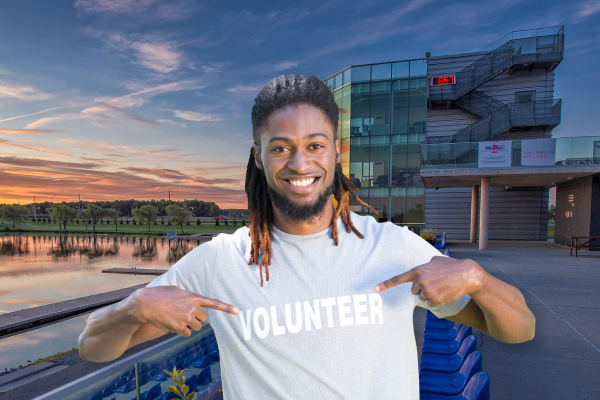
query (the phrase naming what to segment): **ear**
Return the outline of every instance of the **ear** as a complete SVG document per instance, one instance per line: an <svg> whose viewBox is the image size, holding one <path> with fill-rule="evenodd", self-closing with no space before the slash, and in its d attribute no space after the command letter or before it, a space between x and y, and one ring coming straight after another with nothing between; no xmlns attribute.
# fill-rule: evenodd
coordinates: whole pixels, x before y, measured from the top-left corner
<svg viewBox="0 0 600 400"><path fill-rule="evenodd" d="M255 163L257 168L262 170L263 168L260 151L260 147L258 145L254 144L252 147L253 154L255 159Z"/></svg>
<svg viewBox="0 0 600 400"><path fill-rule="evenodd" d="M335 159L336 163L338 163L340 162L341 148L341 141L340 139L336 137L335 140L335 141L336 161Z"/></svg>

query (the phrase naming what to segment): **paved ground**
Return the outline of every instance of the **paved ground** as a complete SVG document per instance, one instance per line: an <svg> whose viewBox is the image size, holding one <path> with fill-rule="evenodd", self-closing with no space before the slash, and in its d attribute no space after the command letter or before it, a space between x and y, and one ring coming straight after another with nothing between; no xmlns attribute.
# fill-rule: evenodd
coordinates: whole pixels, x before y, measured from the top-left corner
<svg viewBox="0 0 600 400"><path fill-rule="evenodd" d="M519 287L536 317L536 338L528 343L513 345L501 343L476 331L478 346L483 355L484 370L490 375L492 400L532 399L557 400L573 399L584 400L600 400L600 290L600 252L582 251L577 258L569 256L569 248L545 242L491 241L488 250L479 252L476 245L465 243L448 243L454 258L472 258L495 277ZM99 364L82 362L47 377L0 395L1 400L32 398L103 366ZM422 343L425 314L424 310L418 308L415 312L415 331L418 344ZM128 350L127 355L139 349ZM139 346L145 348L150 343Z"/></svg>
<svg viewBox="0 0 600 400"><path fill-rule="evenodd" d="M552 400L553 399L600 400L600 252L581 251L579 257L571 256L567 247L545 242L526 242L498 241L490 242L489 250L479 252L476 245L465 243L448 243L454 258L472 258L494 276L519 288L536 318L536 336L532 341L522 344L504 344L477 331L479 349L482 353L484 370L491 376L491 398L495 400L536 399ZM415 330L420 344L425 317L425 312L419 308L415 313Z"/></svg>

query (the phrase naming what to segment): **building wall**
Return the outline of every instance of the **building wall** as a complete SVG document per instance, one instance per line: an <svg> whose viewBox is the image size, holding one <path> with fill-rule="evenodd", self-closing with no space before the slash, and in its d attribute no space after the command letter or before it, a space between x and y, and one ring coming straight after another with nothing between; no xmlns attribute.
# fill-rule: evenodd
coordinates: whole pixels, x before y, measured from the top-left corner
<svg viewBox="0 0 600 400"><path fill-rule="evenodd" d="M490 194L489 238L490 239L547 240L548 222L548 189L538 187L516 188L507 190L503 188L491 187ZM437 190L432 188L425 188L424 216L425 228L435 228L438 232L445 231L449 240L456 239L469 240L470 233L471 187L467 188L441 188Z"/></svg>
<svg viewBox="0 0 600 400"><path fill-rule="evenodd" d="M570 245L570 240L567 236L591 236L590 232L592 208L592 192L594 177L589 175L588 177L577 179L557 185L556 201L555 234L555 243L566 245ZM569 217L566 216L569 212Z"/></svg>

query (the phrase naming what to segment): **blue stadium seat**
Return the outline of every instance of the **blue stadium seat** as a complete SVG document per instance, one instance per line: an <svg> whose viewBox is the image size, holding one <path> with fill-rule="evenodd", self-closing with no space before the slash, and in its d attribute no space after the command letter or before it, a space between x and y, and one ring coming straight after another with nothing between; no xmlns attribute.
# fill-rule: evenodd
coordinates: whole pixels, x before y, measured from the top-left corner
<svg viewBox="0 0 600 400"><path fill-rule="evenodd" d="M433 314L430 310L427 310L426 317L427 319L440 320L444 320L444 318L439 318Z"/></svg>
<svg viewBox="0 0 600 400"><path fill-rule="evenodd" d="M146 398L146 400L153 400L159 397L161 397L160 396L162 392L161 385L159 384L157 384L151 388L148 392L148 394Z"/></svg>
<svg viewBox="0 0 600 400"><path fill-rule="evenodd" d="M208 356L204 357L203 357L199 360L191 364L192 367L199 368L204 368L211 365L212 363L212 357Z"/></svg>
<svg viewBox="0 0 600 400"><path fill-rule="evenodd" d="M422 354L437 354L446 355L455 354L458 350L464 339L468 336L472 334L472 328L467 326L462 326L454 340L424 340L422 348Z"/></svg>
<svg viewBox="0 0 600 400"><path fill-rule="evenodd" d="M128 393L136 389L136 386L135 381L129 381L120 387L115 390L116 393Z"/></svg>
<svg viewBox="0 0 600 400"><path fill-rule="evenodd" d="M428 394L420 394L420 400L490 400L490 382L488 374L482 371L472 376L462 393L454 396L447 396Z"/></svg>
<svg viewBox="0 0 600 400"><path fill-rule="evenodd" d="M197 384L198 386L202 386L207 384L211 381L211 377L210 366L209 366L207 367L206 367L198 374L197 379Z"/></svg>
<svg viewBox="0 0 600 400"><path fill-rule="evenodd" d="M436 394L450 396L458 395L463 391L467 383L473 375L482 370L481 354L478 350L468 355L459 371L450 374L425 371L419 372L420 394Z"/></svg>
<svg viewBox="0 0 600 400"><path fill-rule="evenodd" d="M427 319L425 323L425 329L450 329L460 324L444 319L439 320Z"/></svg>
<svg viewBox="0 0 600 400"><path fill-rule="evenodd" d="M196 391L198 386L197 380L198 376L198 374L194 374L187 378L184 383L189 386L190 393L192 391Z"/></svg>
<svg viewBox="0 0 600 400"><path fill-rule="evenodd" d="M477 340L474 335L470 335L464 340L455 354L449 355L425 354L421 354L420 371L428 371L435 372L452 373L459 370L467 356L476 350Z"/></svg>
<svg viewBox="0 0 600 400"><path fill-rule="evenodd" d="M170 377L169 376L165 371L161 371L160 373L156 375L151 378L151 381L157 381L161 382L166 380Z"/></svg>
<svg viewBox="0 0 600 400"><path fill-rule="evenodd" d="M456 338L459 331L462 326L459 323L459 326L448 329L426 329L424 332L424 340L452 340Z"/></svg>

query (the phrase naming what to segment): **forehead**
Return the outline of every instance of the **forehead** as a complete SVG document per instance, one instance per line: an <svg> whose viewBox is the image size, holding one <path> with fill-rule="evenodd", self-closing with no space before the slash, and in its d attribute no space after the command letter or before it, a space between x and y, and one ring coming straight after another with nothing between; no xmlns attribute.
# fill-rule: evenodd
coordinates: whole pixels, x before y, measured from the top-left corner
<svg viewBox="0 0 600 400"><path fill-rule="evenodd" d="M271 139L279 137L285 138L291 140L301 140L317 133L324 134L333 142L335 135L332 125L323 111L311 105L300 104L286 107L274 112L267 117L265 126L261 131L261 143L268 143Z"/></svg>

